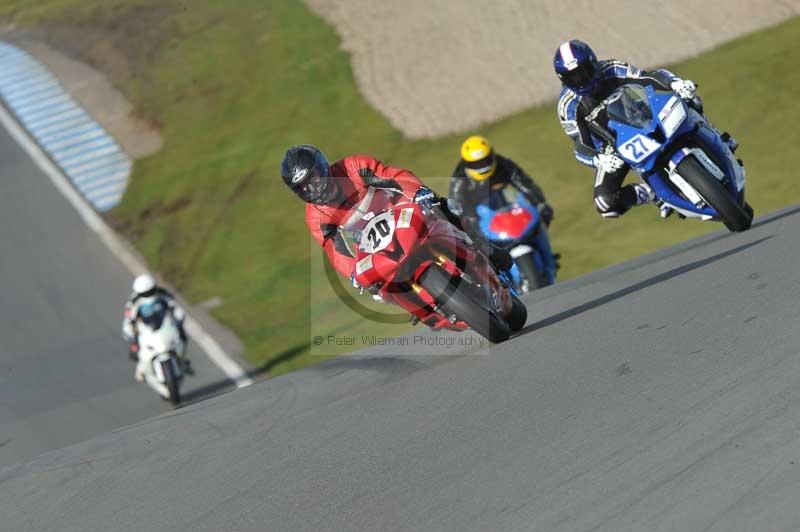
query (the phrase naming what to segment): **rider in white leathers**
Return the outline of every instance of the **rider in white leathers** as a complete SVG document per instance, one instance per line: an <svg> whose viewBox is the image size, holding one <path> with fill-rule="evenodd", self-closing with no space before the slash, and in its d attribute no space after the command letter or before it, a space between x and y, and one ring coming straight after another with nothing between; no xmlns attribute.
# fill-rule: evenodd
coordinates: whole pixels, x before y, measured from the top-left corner
<svg viewBox="0 0 800 532"><path fill-rule="evenodd" d="M164 300L170 309L177 324L181 339L186 342L187 338L183 325L185 314L184 310L176 303L173 295L166 289L157 285L154 278L148 274L142 274L135 278L132 287L132 292L125 304L122 326L122 336L129 346L129 357L133 360L138 362L138 354L139 350L137 325L141 303L152 297L159 297ZM191 372L190 360L184 356L182 360L185 371ZM138 367L135 376L137 381L142 381L143 377Z"/></svg>

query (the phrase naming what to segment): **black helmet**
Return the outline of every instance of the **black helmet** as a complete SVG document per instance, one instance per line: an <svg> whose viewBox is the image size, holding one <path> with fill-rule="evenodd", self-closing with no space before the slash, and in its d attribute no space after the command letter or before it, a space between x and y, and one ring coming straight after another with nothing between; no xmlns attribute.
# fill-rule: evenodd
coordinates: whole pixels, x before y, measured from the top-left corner
<svg viewBox="0 0 800 532"><path fill-rule="evenodd" d="M325 205L334 203L342 191L336 183L334 178L330 176L330 170L328 161L324 154L317 148L311 145L297 145L288 149L281 162L281 174L284 181L304 202Z"/></svg>

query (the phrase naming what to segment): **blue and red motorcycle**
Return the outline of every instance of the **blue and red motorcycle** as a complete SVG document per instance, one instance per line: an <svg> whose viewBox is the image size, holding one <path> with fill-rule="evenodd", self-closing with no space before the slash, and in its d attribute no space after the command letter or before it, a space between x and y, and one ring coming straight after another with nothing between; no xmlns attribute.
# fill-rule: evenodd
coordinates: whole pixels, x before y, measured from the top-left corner
<svg viewBox="0 0 800 532"><path fill-rule="evenodd" d="M511 280L517 292L526 293L553 284L556 278L557 256L552 253L547 229L541 219L538 209L520 194L511 198L511 192L507 188L495 192L482 203L476 206L479 229L491 242L507 249L514 261L510 274Z"/></svg>

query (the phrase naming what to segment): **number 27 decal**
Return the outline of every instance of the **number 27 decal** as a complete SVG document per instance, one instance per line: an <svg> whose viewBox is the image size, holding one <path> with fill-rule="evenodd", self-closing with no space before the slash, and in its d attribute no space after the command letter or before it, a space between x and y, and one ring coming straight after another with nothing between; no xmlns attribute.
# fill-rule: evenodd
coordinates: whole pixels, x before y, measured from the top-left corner
<svg viewBox="0 0 800 532"><path fill-rule="evenodd" d="M645 136L639 134L623 144L619 147L620 153L627 159L634 162L640 162L657 150L660 146L660 144Z"/></svg>

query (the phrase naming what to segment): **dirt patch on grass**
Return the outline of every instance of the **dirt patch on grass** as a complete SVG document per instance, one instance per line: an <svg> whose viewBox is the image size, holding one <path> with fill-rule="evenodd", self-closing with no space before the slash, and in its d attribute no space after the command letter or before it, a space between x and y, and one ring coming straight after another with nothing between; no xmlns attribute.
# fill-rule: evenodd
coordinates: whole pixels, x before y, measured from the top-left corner
<svg viewBox="0 0 800 532"><path fill-rule="evenodd" d="M133 158L144 157L159 151L163 144L163 139L156 126L139 116L130 102L110 82L108 77L98 70L83 62L73 59L45 44L37 42L31 42L23 46L51 70L70 94L119 142L123 150Z"/></svg>
<svg viewBox="0 0 800 532"><path fill-rule="evenodd" d="M482 0L463 0L456 2L348 0L305 0L310 7L338 29L343 48L351 54L356 80L367 101L387 116L391 123L411 138L430 137L470 129L556 97L560 87L552 71L552 57L560 42L575 37L590 43L602 58L621 58L646 68L671 63L693 56L729 40L800 14L800 0L730 0L643 2L637 0L577 1L565 2L561 0L486 2Z"/></svg>
<svg viewBox="0 0 800 532"><path fill-rule="evenodd" d="M95 15L75 23L51 24L32 29L6 28L0 36L28 50L53 72L72 96L108 131L116 138L126 153L136 159L156 152L162 147L163 141L154 117L143 117L117 88L144 73L157 56L170 34L166 26L172 8L166 6L140 7L110 12L98 9Z"/></svg>
<svg viewBox="0 0 800 532"><path fill-rule="evenodd" d="M114 85L120 86L133 77L139 77L146 73L149 67L157 58L164 45L174 33L170 20L175 8L170 5L155 2L151 5L109 10L97 9L90 15L73 24L65 23L45 25L37 30L45 43L75 58L85 61L108 76Z"/></svg>
<svg viewBox="0 0 800 532"><path fill-rule="evenodd" d="M144 209L134 218L122 220L116 216L113 211L106 215L106 221L117 231L128 236L131 240L135 241L143 236L149 224L154 222L161 218L175 215L187 208L192 204L192 196L182 196L171 202L166 204L160 202Z"/></svg>

